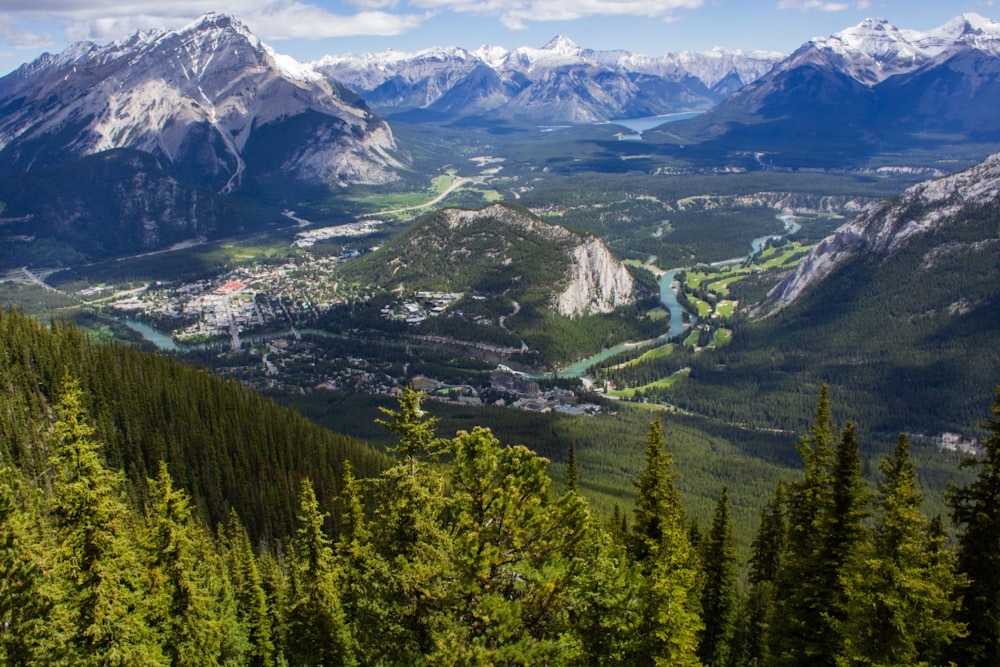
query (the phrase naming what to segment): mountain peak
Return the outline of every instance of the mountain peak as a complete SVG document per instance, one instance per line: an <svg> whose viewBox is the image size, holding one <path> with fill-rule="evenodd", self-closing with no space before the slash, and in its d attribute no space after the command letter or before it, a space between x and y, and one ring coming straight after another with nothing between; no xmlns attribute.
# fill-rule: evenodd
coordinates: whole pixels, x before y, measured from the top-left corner
<svg viewBox="0 0 1000 667"><path fill-rule="evenodd" d="M541 48L544 50L550 51L564 55L577 55L581 49L570 39L562 35L557 35L550 40L546 45Z"/></svg>

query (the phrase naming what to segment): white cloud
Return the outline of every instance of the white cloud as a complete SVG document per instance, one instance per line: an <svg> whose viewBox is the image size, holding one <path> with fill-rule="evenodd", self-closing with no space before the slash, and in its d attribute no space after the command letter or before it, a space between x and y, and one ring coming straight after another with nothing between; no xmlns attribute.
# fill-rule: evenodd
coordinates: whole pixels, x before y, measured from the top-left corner
<svg viewBox="0 0 1000 667"><path fill-rule="evenodd" d="M822 0L779 0L777 8L781 10L796 10L804 12L814 11L825 12L837 12L851 9L852 7L859 10L871 9L871 4L869 0L860 0L852 5L851 3L835 2L829 2Z"/></svg>
<svg viewBox="0 0 1000 667"><path fill-rule="evenodd" d="M50 34L21 25L6 17L1 17L0 22L0 44L19 50L35 50L47 48L54 44L54 40ZM0 57L10 57L10 53L3 53Z"/></svg>
<svg viewBox="0 0 1000 667"><path fill-rule="evenodd" d="M397 35L418 27L428 16L424 13L389 13L378 9L395 6L397 0L348 0L350 4L340 4L341 14L315 4L293 0L125 0L111 4L103 0L4 0L4 19L0 24L0 44L16 48L34 48L43 42L47 45L54 42L51 36L31 30L28 26L45 25L69 41L90 40L102 42L116 39L132 31L163 27L180 28L205 13L212 11L236 15L265 41L291 38L322 39L332 37Z"/></svg>
<svg viewBox="0 0 1000 667"><path fill-rule="evenodd" d="M696 9L705 4L706 0L410 0L411 5L434 11L448 11L498 17L505 26L512 29L524 29L529 22L572 20L595 16L622 16L645 17L670 21L676 20L672 13L679 9Z"/></svg>

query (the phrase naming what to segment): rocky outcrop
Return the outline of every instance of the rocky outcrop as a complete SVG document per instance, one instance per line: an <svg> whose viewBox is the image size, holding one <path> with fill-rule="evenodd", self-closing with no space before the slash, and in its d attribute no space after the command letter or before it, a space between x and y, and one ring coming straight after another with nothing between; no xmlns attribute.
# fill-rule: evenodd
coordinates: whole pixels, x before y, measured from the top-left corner
<svg viewBox="0 0 1000 667"><path fill-rule="evenodd" d="M634 304L636 287L633 278L626 268L612 255L602 241L591 237L573 248L570 253L571 263L569 274L569 286L555 298L555 308L559 314L571 317L611 312L618 307Z"/></svg>
<svg viewBox="0 0 1000 667"><path fill-rule="evenodd" d="M904 247L910 239L937 229L952 222L967 207L1000 202L1000 154L994 154L981 163L963 172L913 186L896 198L868 206L861 214L839 228L811 251L800 263L795 271L770 291L758 312L773 312L798 300L808 289L819 283L847 260L862 253L875 258L889 256ZM933 265L936 254L955 251L951 249L938 249L925 258L924 265ZM964 244L973 249L976 244Z"/></svg>

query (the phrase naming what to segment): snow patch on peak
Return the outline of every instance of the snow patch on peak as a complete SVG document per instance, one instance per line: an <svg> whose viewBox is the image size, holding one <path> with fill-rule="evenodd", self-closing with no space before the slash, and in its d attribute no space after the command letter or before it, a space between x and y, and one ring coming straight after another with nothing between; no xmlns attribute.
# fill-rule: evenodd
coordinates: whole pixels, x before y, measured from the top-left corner
<svg viewBox="0 0 1000 667"><path fill-rule="evenodd" d="M470 53L471 55L481 60L494 69L498 69L503 66L510 53L507 49L501 46L491 45L483 45Z"/></svg>
<svg viewBox="0 0 1000 667"><path fill-rule="evenodd" d="M301 63L290 56L277 53L271 46L266 45L262 46L274 62L275 66L282 75L290 79L306 82L316 82L322 80L324 77L309 65Z"/></svg>
<svg viewBox="0 0 1000 667"><path fill-rule="evenodd" d="M574 56L579 55L581 49L570 39L562 35L557 35L542 47L543 50L550 51L563 55Z"/></svg>

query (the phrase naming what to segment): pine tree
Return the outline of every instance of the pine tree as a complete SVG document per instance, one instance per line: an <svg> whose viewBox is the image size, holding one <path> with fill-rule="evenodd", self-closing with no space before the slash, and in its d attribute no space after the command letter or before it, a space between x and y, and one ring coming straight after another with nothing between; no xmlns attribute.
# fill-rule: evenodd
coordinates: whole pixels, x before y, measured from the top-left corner
<svg viewBox="0 0 1000 667"><path fill-rule="evenodd" d="M776 588L774 621L770 638L770 652L776 665L834 665L842 647L841 627L845 616L845 583L857 561L865 535L862 523L868 496L860 475L859 449L852 423L845 426L838 444L830 415L828 393L824 385L809 436L799 446L805 468L803 479L788 486L788 534Z"/></svg>
<svg viewBox="0 0 1000 667"><path fill-rule="evenodd" d="M578 483L579 485L579 473L577 465L575 443L570 443L567 456L566 477L566 488L568 492L579 493Z"/></svg>
<svg viewBox="0 0 1000 667"><path fill-rule="evenodd" d="M765 665L770 663L769 644L769 635L774 613L775 582L780 569L786 531L784 511L784 486L779 483L771 499L762 511L760 526L751 546L748 575L749 589L739 620L737 636L734 641L733 665Z"/></svg>
<svg viewBox="0 0 1000 667"><path fill-rule="evenodd" d="M641 564L657 549L663 539L665 526L676 523L682 526L684 519L680 498L674 486L675 476L672 455L666 452L661 422L658 418L651 421L644 453L644 465L639 474L632 531L629 541L629 551L634 561Z"/></svg>
<svg viewBox="0 0 1000 667"><path fill-rule="evenodd" d="M735 629L735 616L737 609L736 559L728 488L724 487L716 507L711 528L703 545L702 567L704 579L701 595L701 604L704 628L700 636L698 656L705 665L721 667L728 663Z"/></svg>
<svg viewBox="0 0 1000 667"><path fill-rule="evenodd" d="M955 661L964 666L974 667L1000 664L1000 385L997 385L991 411L994 416L983 421L981 425L989 434L982 442L983 455L963 460L963 466L978 468L978 475L969 484L952 490L949 500L953 520L958 529L958 571L968 579L959 589L962 601L958 617L968 630L968 637L956 644Z"/></svg>
<svg viewBox="0 0 1000 667"><path fill-rule="evenodd" d="M148 608L145 603L140 575L143 570L136 558L135 530L124 494L124 475L106 470L99 456L100 445L92 439L93 431L82 403L82 393L75 379L67 377L52 430L53 512L58 540L57 565L65 581L64 605L70 621L69 643L78 665L146 665L167 664L147 623Z"/></svg>
<svg viewBox="0 0 1000 667"><path fill-rule="evenodd" d="M151 582L150 599L157 605L150 622L159 628L165 652L172 665L216 665L222 652L223 638L220 619L216 617L215 601L211 588L211 556L206 550L210 548L197 534L200 529L192 519L188 496L183 490L175 489L165 463L161 463L157 479L148 481L150 501L147 513L146 548L148 555L146 565Z"/></svg>
<svg viewBox="0 0 1000 667"><path fill-rule="evenodd" d="M61 652L62 633L56 614L53 591L46 584L43 558L38 543L40 536L29 529L29 524L37 522L37 516L31 516L18 492L20 486L13 470L0 464L0 665L24 666L54 662Z"/></svg>
<svg viewBox="0 0 1000 667"><path fill-rule="evenodd" d="M477 427L470 432L460 432L451 442L448 480L453 491L449 504L449 529L454 545L450 557L454 571L450 603L434 626L435 650L430 659L475 664L562 664L577 660L574 646L565 642L569 583L584 557L579 551L587 520L584 502L575 494L567 494L553 503L548 500L550 481L545 469L546 461L522 446L502 447L489 430Z"/></svg>
<svg viewBox="0 0 1000 667"><path fill-rule="evenodd" d="M291 569L291 578L288 596L285 639L289 661L294 664L356 665L355 647L340 600L342 581L341 574L336 567L330 541L323 532L323 524L327 514L321 512L311 482L304 479L301 485L298 516L299 526L295 543L296 550Z"/></svg>
<svg viewBox="0 0 1000 667"><path fill-rule="evenodd" d="M438 418L427 415L420 407L420 403L426 393L416 391L410 386L406 386L398 398L400 408L397 412L383 407L378 408L391 419L375 421L399 437L399 444L392 449L411 468L411 473L415 473L416 462L421 454L425 456L436 454L438 449L445 445L445 441L437 437L435 431Z"/></svg>
<svg viewBox="0 0 1000 667"><path fill-rule="evenodd" d="M246 663L251 667L273 667L275 663L275 649L272 632L272 620L269 614L263 580L245 527L233 510L227 524L225 534L229 568L234 586L239 620L247 637L248 645Z"/></svg>
<svg viewBox="0 0 1000 667"><path fill-rule="evenodd" d="M917 487L908 438L904 434L899 437L895 451L884 460L880 467L883 478L878 487L873 538L858 569L848 581L848 614L844 633L845 640L844 665L864 664L894 666L942 664L945 647L962 634L960 625L954 621L955 603L952 596L954 589L953 558L940 537L933 536L930 524L920 512L921 497Z"/></svg>
<svg viewBox="0 0 1000 667"><path fill-rule="evenodd" d="M664 665L699 665L697 656L698 636L703 627L697 593L699 567L697 555L689 540L683 508L674 485L675 474L672 467L672 456L666 452L661 422L655 418L650 426L645 449L644 467L640 470L635 507L635 520L630 540L630 553L643 576L639 594L643 622L638 631L640 644L632 658L636 663Z"/></svg>

